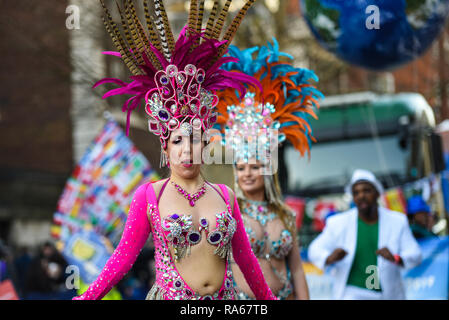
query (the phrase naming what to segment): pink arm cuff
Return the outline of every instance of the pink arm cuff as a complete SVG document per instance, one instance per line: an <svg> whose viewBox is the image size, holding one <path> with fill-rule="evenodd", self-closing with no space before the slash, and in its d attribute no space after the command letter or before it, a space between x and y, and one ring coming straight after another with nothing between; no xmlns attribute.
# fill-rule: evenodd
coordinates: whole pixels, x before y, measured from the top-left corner
<svg viewBox="0 0 449 320"><path fill-rule="evenodd" d="M81 296L75 297L74 300L100 300L116 285L131 268L148 238L150 231L150 224L147 215L147 210L146 191L148 184L144 184L137 189L134 195L120 242L98 277Z"/></svg>

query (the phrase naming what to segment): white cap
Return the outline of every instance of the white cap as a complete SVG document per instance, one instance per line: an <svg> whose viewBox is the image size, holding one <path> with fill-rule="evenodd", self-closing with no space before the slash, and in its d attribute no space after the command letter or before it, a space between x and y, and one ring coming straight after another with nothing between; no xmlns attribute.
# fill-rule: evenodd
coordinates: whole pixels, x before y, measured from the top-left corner
<svg viewBox="0 0 449 320"><path fill-rule="evenodd" d="M382 195L384 191L382 184L379 182L373 173L367 170L361 169L356 169L353 174L350 182L345 188L345 192L348 194L352 195L352 188L356 183L361 182L367 182L373 185L380 195Z"/></svg>

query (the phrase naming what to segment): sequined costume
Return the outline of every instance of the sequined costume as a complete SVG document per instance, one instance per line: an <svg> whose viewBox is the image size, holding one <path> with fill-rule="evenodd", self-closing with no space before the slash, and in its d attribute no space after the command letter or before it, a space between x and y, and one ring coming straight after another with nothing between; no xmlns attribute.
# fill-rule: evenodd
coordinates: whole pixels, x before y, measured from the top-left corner
<svg viewBox="0 0 449 320"><path fill-rule="evenodd" d="M231 72L220 68L224 63L238 62L237 58L224 56L243 18L256 0L246 0L228 27L224 30L232 0L228 0L220 11L216 0L204 27L203 23L205 0L191 0L187 23L175 40L162 0L153 0L153 6L149 6L148 0L142 0L141 4L144 10L145 22L139 18L134 1L122 0L123 6L117 5L121 22L115 22L104 2L100 0L104 11L103 20L117 50L106 54L121 58L132 74L130 83L117 78L105 78L95 83L94 88L104 84L112 84L117 86L104 94L103 98L119 95L129 95L121 110L127 113L126 132L129 132L131 112L144 102L148 120L149 131L158 136L161 143L161 166L168 162L164 158L167 142L172 132L179 129L185 136L197 131L207 134L217 120L216 106L219 101L215 91L233 87L244 96L248 84L260 88L260 82L253 77L240 72ZM231 273L225 272L222 288L212 296L200 297L186 284L175 268L168 246L173 246L177 260L189 253L190 246L200 242L203 235L210 244L216 247L215 253L224 259L228 269L228 252L232 250L237 263L242 266L256 296L260 299L274 298L264 279L257 260L251 250L236 199L234 205L234 211L230 213L227 189L220 184L228 208L227 212L219 213L213 227L209 230L209 222L204 222L201 230L193 230L192 217L173 214L162 221L151 183L139 187L134 195L121 241L97 279L79 299L101 299L129 270L137 257L149 234L153 232L156 249L156 263L157 267L156 286L152 288L149 297L157 299L234 298Z"/></svg>
<svg viewBox="0 0 449 320"><path fill-rule="evenodd" d="M203 300L214 299L235 299L235 290L233 284L232 272L229 266L229 250L231 250L235 261L240 267L256 298L261 300L276 299L267 285L265 281L257 259L251 249L244 227L241 214L235 197L232 213L226 186L220 185L221 195L227 206L227 211L219 214L217 227L209 232L208 242L217 247L216 253L225 259L226 270L221 288L211 296L201 296L189 287L177 270L169 250L169 246L174 246L173 239L185 237L185 242L193 230L192 226L175 234L175 228L163 227L165 222L161 220L158 208L158 200L155 195L152 183L146 183L138 188L134 195L123 234L120 242L95 282L91 284L86 292L80 296L74 299L79 300L86 300L101 299L129 271L145 243L151 231L152 232L155 248L156 276L155 284L148 294L148 299L199 299ZM197 238L191 238L189 245L193 245L197 242ZM172 220L176 221L183 216L172 216ZM173 231L171 236L168 236L166 228ZM217 230L221 232L220 237L216 234ZM224 215L226 219L219 220ZM204 228L201 232L206 233Z"/></svg>
<svg viewBox="0 0 449 320"><path fill-rule="evenodd" d="M266 229L268 223L273 221L278 218L277 214L272 212L268 212L268 205L266 201L254 201L246 199L242 208L244 225L249 238L252 250L257 258L266 260L270 263L272 271L284 286L275 294L279 300L287 299L294 291L292 283L291 273L286 263L286 275L279 272L271 263L271 259L286 260L293 247L293 238L291 233L288 229L284 228L279 232L279 238L271 239ZM239 299L246 300L252 299L244 292L237 288Z"/></svg>
<svg viewBox="0 0 449 320"><path fill-rule="evenodd" d="M233 151L235 155L234 164L239 162L248 163L254 159L258 161L263 169L264 189L264 198L268 201L259 203L246 199L238 183L236 168L234 165L235 185L234 189L243 206L242 210L246 229L254 252L257 257L269 261L272 270L284 287L276 293L279 299L286 299L294 292L293 281L286 258L292 251L295 242L293 236L295 230L293 213L283 202L277 173L277 152L278 146L288 140L302 157L310 151L310 145L315 141L310 123L310 117L316 118L315 109L319 107L318 99L324 96L311 84L318 79L312 70L293 67L292 62L282 62L280 58L294 59L290 55L280 52L278 42L274 39L269 45L242 50L232 45L228 56L239 58L238 62L226 63L222 68L228 71L239 71L252 76L261 82L262 88L250 87L242 100L231 87L218 93L219 101L217 107L219 115L214 126L221 134L222 144ZM270 239L268 224L278 218L282 221L283 230L278 233L271 231L270 235L278 238ZM285 260L286 273L282 274L274 267L270 259ZM242 299L250 299L246 293L240 292L238 296ZM276 208L276 212L269 212L269 207Z"/></svg>

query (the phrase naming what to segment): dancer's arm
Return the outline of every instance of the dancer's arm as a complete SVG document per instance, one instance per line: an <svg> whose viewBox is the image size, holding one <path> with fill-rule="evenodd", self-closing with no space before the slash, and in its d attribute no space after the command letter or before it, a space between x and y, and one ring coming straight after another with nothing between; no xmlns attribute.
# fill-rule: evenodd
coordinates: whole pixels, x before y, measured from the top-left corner
<svg viewBox="0 0 449 320"><path fill-rule="evenodd" d="M251 289L257 300L275 300L277 299L273 294L267 284L258 261L252 250L246 233L236 197L234 195L234 202L233 209L234 217L236 220L236 231L233 237L232 242L233 258L238 265L244 276L246 281Z"/></svg>
<svg viewBox="0 0 449 320"><path fill-rule="evenodd" d="M74 300L99 300L105 296L123 277L131 268L148 238L150 231L150 224L147 215L146 189L149 184L144 184L137 189L133 197L125 227L120 242L98 277L81 296L75 297Z"/></svg>
<svg viewBox="0 0 449 320"><path fill-rule="evenodd" d="M288 256L287 262L288 261L292 276L292 278L295 290L296 299L301 300L310 300L309 292L302 261L300 255L299 245L295 235L293 235L293 247Z"/></svg>

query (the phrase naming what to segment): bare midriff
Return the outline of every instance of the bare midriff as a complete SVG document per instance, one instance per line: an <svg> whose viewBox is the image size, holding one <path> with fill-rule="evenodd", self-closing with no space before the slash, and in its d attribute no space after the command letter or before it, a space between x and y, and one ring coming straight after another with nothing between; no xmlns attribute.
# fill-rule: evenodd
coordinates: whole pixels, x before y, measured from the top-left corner
<svg viewBox="0 0 449 320"><path fill-rule="evenodd" d="M287 273L285 260L282 260L271 258L269 262L268 260L259 258L258 260L264 275L265 279L273 294L277 295L280 290L285 286L279 279L273 271L275 267L277 271L283 274ZM250 297L254 299L254 295L244 278L243 274L234 262L232 265L232 270L234 278L240 289L241 290Z"/></svg>
<svg viewBox="0 0 449 320"><path fill-rule="evenodd" d="M175 257L173 247L169 244L169 250L176 269L187 285L193 290L200 295L211 295L217 291L222 287L226 271L226 260L214 253L216 247L208 243L206 233L203 229L201 233L201 241L193 246L191 245L190 254L177 261L173 258ZM177 213L185 215L192 215L193 225L193 230L199 230L199 223L200 219L205 218L209 221L209 231L215 229L216 225L216 213L225 211L226 207L222 200L214 190L207 186L208 190L204 196L198 200L197 204L193 207L187 207L179 208L179 198L175 202L173 199L176 193L166 189L164 190L159 202L160 215L161 220L173 213ZM162 183L154 184L155 194L159 194Z"/></svg>
<svg viewBox="0 0 449 320"><path fill-rule="evenodd" d="M189 287L202 296L207 295L211 295L221 288L225 276L226 268L226 261L215 254L214 253L215 247L209 244L204 236L200 243L191 248L191 254L180 261L175 262L175 266L182 277ZM170 247L170 251L173 258L173 249Z"/></svg>

